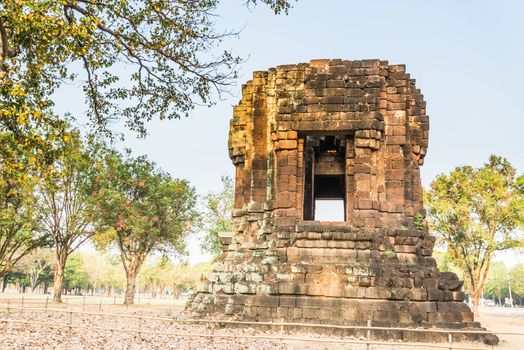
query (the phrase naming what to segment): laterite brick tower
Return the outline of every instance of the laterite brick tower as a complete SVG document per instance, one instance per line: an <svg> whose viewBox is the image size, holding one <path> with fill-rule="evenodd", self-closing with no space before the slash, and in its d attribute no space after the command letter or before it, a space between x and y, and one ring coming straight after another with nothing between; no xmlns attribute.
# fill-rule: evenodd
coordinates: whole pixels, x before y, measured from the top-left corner
<svg viewBox="0 0 524 350"><path fill-rule="evenodd" d="M429 122L422 94L402 65L389 65L387 61L373 60L349 61L334 59L271 68L266 72L255 72L252 80L242 87L242 100L234 109L229 138L229 152L236 169L233 237L224 246L224 254L188 304L189 309L205 314L237 315L241 318L262 321L285 319L290 322L298 322L364 325L370 318L375 326L402 326L479 327L464 300L461 282L454 273L439 272L432 254L435 239L428 232L423 205L420 171L427 150ZM340 201L344 213L338 222L315 221L316 204L327 199Z"/></svg>

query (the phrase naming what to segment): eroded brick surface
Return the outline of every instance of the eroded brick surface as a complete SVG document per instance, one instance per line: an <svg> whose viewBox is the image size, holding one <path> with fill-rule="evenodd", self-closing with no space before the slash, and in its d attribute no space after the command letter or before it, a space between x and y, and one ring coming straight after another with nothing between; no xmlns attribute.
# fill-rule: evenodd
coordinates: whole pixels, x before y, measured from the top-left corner
<svg viewBox="0 0 524 350"><path fill-rule="evenodd" d="M264 321L282 319L299 322L365 325L370 318L376 326L411 326L478 327L469 308L463 301L462 283L455 274L439 272L431 255L435 239L429 235L423 207L420 168L427 150L429 122L423 97L403 65L389 65L387 61L373 60L352 61L336 60L314 60L308 63L281 66L253 74L253 79L243 86L241 102L235 107L230 129L229 152L236 169L233 237L225 243L222 258L204 278L198 291L187 306L198 313L234 315L244 319ZM313 191L312 177L320 187L318 175L337 176L345 205L345 222L321 222L312 220L314 196L329 196L330 186Z"/></svg>

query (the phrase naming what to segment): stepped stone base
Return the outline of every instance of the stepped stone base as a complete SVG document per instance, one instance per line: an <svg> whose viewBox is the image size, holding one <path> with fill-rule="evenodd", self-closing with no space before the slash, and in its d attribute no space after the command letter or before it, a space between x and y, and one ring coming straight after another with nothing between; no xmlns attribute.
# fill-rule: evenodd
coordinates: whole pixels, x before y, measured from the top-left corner
<svg viewBox="0 0 524 350"><path fill-rule="evenodd" d="M433 244L433 238L415 229L406 229L383 231L379 234L361 233L347 227L333 224L335 231L324 231L330 226L322 225L322 233L316 225L306 225L301 232L281 232L272 234L282 237L274 242L275 249L232 251L224 255L224 260L215 265L213 271L204 276L204 281L188 303L188 309L202 316L216 315L233 317L237 319L264 322L282 322L365 326L369 320L376 327L441 328L481 330L479 322L474 322L473 313L463 301L462 283L454 273L437 271L434 258L421 256L416 263L412 258L402 262L395 252L386 250L381 242L384 237L416 245ZM447 341L447 334L398 331L373 331L374 337L379 338L415 341ZM318 328L317 332L344 335L362 335L364 331ZM482 340L483 336L475 335L455 335L454 339ZM292 246L279 248L285 242L293 242ZM303 328L310 333L312 328Z"/></svg>

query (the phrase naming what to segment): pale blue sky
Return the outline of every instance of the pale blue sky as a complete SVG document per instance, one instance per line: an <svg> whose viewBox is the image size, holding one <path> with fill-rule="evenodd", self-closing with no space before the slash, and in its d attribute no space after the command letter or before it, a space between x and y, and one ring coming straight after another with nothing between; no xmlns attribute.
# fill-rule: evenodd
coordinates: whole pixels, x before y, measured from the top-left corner
<svg viewBox="0 0 524 350"><path fill-rule="evenodd" d="M249 79L253 70L265 70L276 65L303 62L316 58L333 58L354 59L381 58L395 64L404 64L424 94L430 119L430 143L422 175L423 184L428 185L437 174L449 171L459 164L481 165L493 153L508 158L521 174L524 170L524 116L521 108L524 103L524 1L440 0L395 0L362 1L340 0L299 0L288 16L275 16L263 5L251 10L242 5L245 0L224 0L218 10L217 27L232 29L244 28L239 37L226 42L225 47L248 59L242 67L238 86L231 88L234 95L210 108L198 108L189 119L170 121L156 121L149 124L150 135L144 140L138 140L130 133L120 147L129 147L137 154L146 154L174 176L188 179L202 193L219 188L219 175L234 172L227 154L228 123L232 113L232 107L239 99L240 84ZM59 112L69 111L76 115L82 115L84 98L71 86L61 90L57 108Z"/></svg>

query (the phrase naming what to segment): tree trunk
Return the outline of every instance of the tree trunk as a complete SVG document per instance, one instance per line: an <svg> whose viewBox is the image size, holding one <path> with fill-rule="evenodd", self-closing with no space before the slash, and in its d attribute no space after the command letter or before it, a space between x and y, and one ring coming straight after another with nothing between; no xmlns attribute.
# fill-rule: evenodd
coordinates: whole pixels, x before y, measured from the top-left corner
<svg viewBox="0 0 524 350"><path fill-rule="evenodd" d="M471 307L473 314L474 312L475 317L478 317L479 313L478 314L478 309L480 297L480 291L476 290L477 289L473 289L470 291L471 295Z"/></svg>
<svg viewBox="0 0 524 350"><path fill-rule="evenodd" d="M134 271L133 269L129 269L127 273L126 279L126 283L124 299L124 304L126 305L130 305L134 304L134 299L136 284L136 279L138 272L139 271Z"/></svg>
<svg viewBox="0 0 524 350"><path fill-rule="evenodd" d="M2 293L4 293L8 283L9 277L7 273L5 275L4 273L2 284Z"/></svg>
<svg viewBox="0 0 524 350"><path fill-rule="evenodd" d="M31 289L31 290L33 294L40 283L38 283L38 281L33 284L32 282Z"/></svg>
<svg viewBox="0 0 524 350"><path fill-rule="evenodd" d="M64 277L65 260L64 258L64 262L62 265L61 261L57 261L57 263L55 267L53 285L54 294L53 298L54 302L61 303L63 299L61 299L63 287Z"/></svg>

